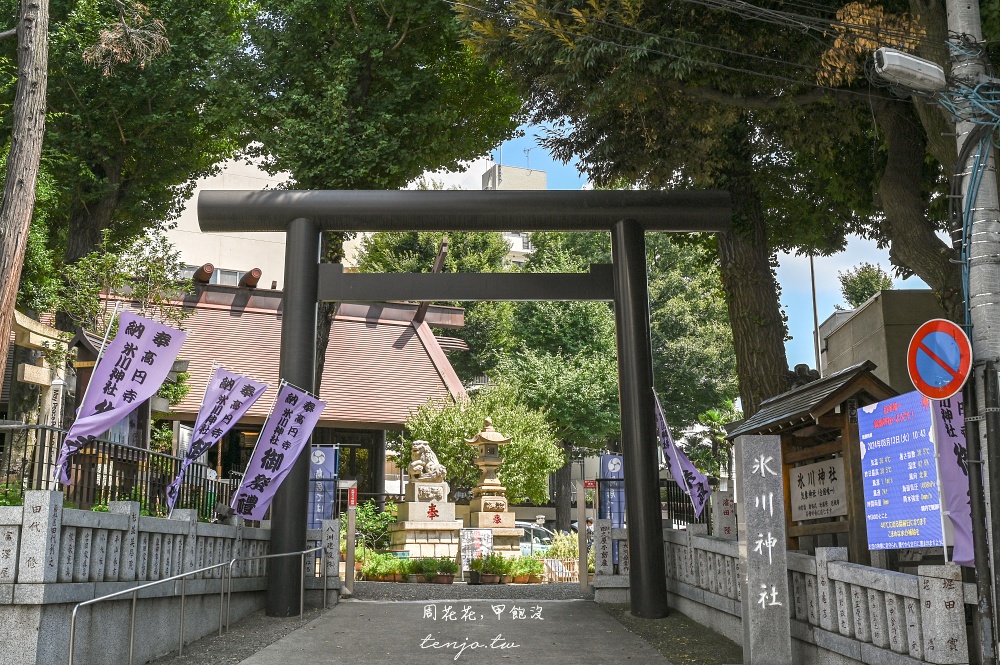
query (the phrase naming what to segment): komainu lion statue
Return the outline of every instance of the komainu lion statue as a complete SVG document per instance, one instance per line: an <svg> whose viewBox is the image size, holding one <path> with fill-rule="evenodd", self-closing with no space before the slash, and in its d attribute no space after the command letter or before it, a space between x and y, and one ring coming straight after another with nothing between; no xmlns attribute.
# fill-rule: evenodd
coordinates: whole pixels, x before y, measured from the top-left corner
<svg viewBox="0 0 1000 665"><path fill-rule="evenodd" d="M412 460L408 467L408 474L411 480L435 482L444 482L446 477L446 468L439 462L437 457L430 447L427 441L418 440L414 442L412 450Z"/></svg>

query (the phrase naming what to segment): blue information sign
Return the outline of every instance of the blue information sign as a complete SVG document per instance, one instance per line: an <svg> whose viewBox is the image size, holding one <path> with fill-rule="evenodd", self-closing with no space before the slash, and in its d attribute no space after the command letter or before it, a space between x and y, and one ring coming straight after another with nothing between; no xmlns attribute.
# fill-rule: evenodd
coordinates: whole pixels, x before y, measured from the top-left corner
<svg viewBox="0 0 1000 665"><path fill-rule="evenodd" d="M336 488L339 458L339 448L314 446L310 452L309 502L308 523L308 528L313 529L322 528L321 520L332 519L336 496Z"/></svg>
<svg viewBox="0 0 1000 665"><path fill-rule="evenodd" d="M941 511L933 444L931 438L931 413L929 400L915 391L888 400L860 408L858 414L869 550L943 546Z"/></svg>
<svg viewBox="0 0 1000 665"><path fill-rule="evenodd" d="M614 454L606 454L601 456L601 469L598 481L600 490L599 511L599 518L611 520L612 528L624 528L625 508L623 460L622 455ZM613 562L618 564L618 542L613 540Z"/></svg>

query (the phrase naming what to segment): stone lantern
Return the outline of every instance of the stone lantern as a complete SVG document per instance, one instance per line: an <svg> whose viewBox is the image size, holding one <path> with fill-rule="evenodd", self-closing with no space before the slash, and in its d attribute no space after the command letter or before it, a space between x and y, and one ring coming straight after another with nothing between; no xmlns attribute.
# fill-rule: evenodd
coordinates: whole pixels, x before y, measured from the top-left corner
<svg viewBox="0 0 1000 665"><path fill-rule="evenodd" d="M496 431L490 418L486 418L482 430L471 439L465 439L466 443L477 448L477 457L475 463L481 472L478 486L472 490L473 498L470 502L470 527L475 528L493 528L494 551L499 551L511 557L519 552L519 539L523 532L515 527L515 514L509 511L506 492L496 474L502 462L499 454L500 446L510 443L511 439Z"/></svg>

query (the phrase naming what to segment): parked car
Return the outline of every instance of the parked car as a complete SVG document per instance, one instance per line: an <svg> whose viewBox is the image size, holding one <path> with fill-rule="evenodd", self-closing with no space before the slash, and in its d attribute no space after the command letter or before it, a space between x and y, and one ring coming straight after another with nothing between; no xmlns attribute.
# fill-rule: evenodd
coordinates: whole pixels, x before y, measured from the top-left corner
<svg viewBox="0 0 1000 665"><path fill-rule="evenodd" d="M520 544L521 556L529 556L535 553L544 552L551 546L554 532L545 527L540 526L536 523L524 521L516 521L515 526L524 530L524 534L521 537Z"/></svg>

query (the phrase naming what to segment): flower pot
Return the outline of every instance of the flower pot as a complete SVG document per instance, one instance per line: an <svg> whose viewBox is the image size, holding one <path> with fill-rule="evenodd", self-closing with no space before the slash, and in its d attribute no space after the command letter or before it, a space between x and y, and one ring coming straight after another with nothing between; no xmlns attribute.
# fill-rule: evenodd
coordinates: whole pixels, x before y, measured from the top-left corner
<svg viewBox="0 0 1000 665"><path fill-rule="evenodd" d="M529 583L540 583L544 580L543 579L541 575L530 575L529 578Z"/></svg>
<svg viewBox="0 0 1000 665"><path fill-rule="evenodd" d="M477 571L470 571L470 574L468 584L473 585L481 585L481 573Z"/></svg>
<svg viewBox="0 0 1000 665"><path fill-rule="evenodd" d="M433 578L432 583L439 584L452 584L454 581L454 574L438 574Z"/></svg>
<svg viewBox="0 0 1000 665"><path fill-rule="evenodd" d="M394 573L391 577L393 582L404 582L406 581L405 576L401 573Z"/></svg>
<svg viewBox="0 0 1000 665"><path fill-rule="evenodd" d="M500 580L500 575L483 573L479 575L482 584L499 584Z"/></svg>
<svg viewBox="0 0 1000 665"><path fill-rule="evenodd" d="M517 575L513 577L513 583L521 584L528 583L530 576L528 575Z"/></svg>
<svg viewBox="0 0 1000 665"><path fill-rule="evenodd" d="M425 583L426 581L424 575L410 574L408 577L408 582L413 583Z"/></svg>
<svg viewBox="0 0 1000 665"><path fill-rule="evenodd" d="M508 584L512 582L513 580L513 576L506 574L499 576L501 577L500 582L502 584Z"/></svg>

